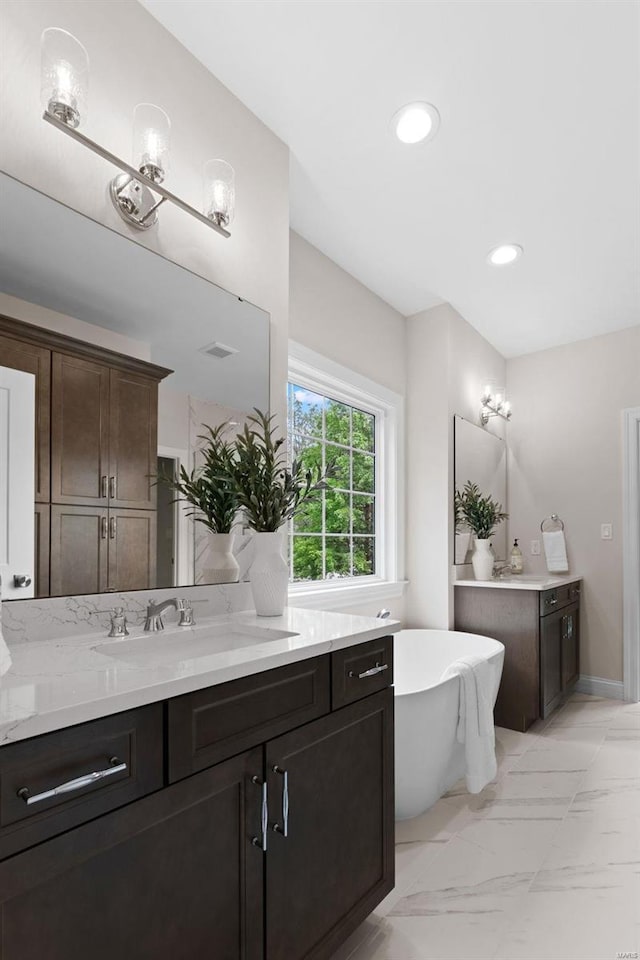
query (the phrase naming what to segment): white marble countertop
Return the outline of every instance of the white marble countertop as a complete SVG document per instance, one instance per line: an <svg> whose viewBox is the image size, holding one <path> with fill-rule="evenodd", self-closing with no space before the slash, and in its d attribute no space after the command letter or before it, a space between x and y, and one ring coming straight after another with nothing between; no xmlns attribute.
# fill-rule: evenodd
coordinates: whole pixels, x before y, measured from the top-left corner
<svg viewBox="0 0 640 960"><path fill-rule="evenodd" d="M334 651L399 631L399 622L324 611L288 607L281 617L261 618L251 611L212 617L193 628L168 627L160 633L144 634L139 628L123 641L97 634L8 644L0 639L0 746L55 730Z"/></svg>
<svg viewBox="0 0 640 960"><path fill-rule="evenodd" d="M488 588L526 590L543 591L582 580L579 575L569 574L560 576L549 574L545 576L519 575L512 575L511 577L487 581L483 580L467 579L454 581L454 586L468 586Z"/></svg>

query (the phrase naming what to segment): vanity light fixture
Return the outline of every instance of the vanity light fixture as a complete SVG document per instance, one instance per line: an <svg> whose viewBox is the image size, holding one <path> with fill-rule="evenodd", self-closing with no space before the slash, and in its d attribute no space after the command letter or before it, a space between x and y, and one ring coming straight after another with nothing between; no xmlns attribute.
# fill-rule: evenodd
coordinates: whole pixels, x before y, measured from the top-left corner
<svg viewBox="0 0 640 960"><path fill-rule="evenodd" d="M489 253L487 259L490 264L496 266L505 266L513 263L521 257L523 253L523 248L518 244L511 243L498 246L492 249Z"/></svg>
<svg viewBox="0 0 640 960"><path fill-rule="evenodd" d="M218 168L217 176L211 178L211 188L208 205L203 214L166 189L163 184L168 168L170 125L169 117L161 108L149 103L140 104L135 108L133 128L133 163L129 164L76 129L86 118L89 60L85 49L73 35L59 28L48 28L42 33L41 86L44 120L123 171L110 184L111 199L122 218L131 226L144 230L157 223L159 206L168 201L226 238L231 235L226 228L233 218L235 191L233 168L224 161L212 161L225 166Z"/></svg>
<svg viewBox="0 0 640 960"><path fill-rule="evenodd" d="M493 390L491 384L487 384L484 389L481 398L481 405L480 420L482 425L486 425L491 417L499 416L508 422L511 419L512 413L510 402L505 399L504 390Z"/></svg>
<svg viewBox="0 0 640 960"><path fill-rule="evenodd" d="M406 105L396 112L392 120L396 136L403 143L413 145L433 138L438 131L440 120L440 116L437 110L432 104L424 102L415 102Z"/></svg>

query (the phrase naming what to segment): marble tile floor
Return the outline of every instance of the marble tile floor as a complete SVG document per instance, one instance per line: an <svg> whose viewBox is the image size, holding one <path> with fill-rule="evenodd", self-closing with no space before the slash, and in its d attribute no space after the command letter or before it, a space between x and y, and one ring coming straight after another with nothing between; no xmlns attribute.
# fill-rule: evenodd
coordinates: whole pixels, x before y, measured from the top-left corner
<svg viewBox="0 0 640 960"><path fill-rule="evenodd" d="M498 770L495 781L474 797L460 783L423 816L396 824L396 889L340 949L332 960L597 960L640 959L640 705L575 694L561 710L526 734L497 728Z"/></svg>

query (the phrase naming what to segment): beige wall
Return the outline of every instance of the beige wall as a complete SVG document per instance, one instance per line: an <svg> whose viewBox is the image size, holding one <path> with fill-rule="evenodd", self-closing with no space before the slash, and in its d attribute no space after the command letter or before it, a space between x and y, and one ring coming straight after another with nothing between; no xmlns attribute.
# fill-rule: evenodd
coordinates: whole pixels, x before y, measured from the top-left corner
<svg viewBox="0 0 640 960"><path fill-rule="evenodd" d="M401 395L406 396L405 341L404 317L296 233L291 230L290 243L290 299L289 334L291 339ZM404 619L404 598L398 597L384 602L374 601L339 608L344 612L372 616L383 606L390 608L393 618Z"/></svg>
<svg viewBox="0 0 640 960"><path fill-rule="evenodd" d="M582 608L581 674L619 681L622 677L622 409L640 405L640 326L507 361L508 388L514 411L509 430L509 537L520 536L525 555L525 569L533 573L545 572L544 557L530 556L530 540L540 538L540 521L555 511L564 520L571 571L584 577L584 592ZM600 523L613 523L613 541L603 541L600 537Z"/></svg>
<svg viewBox="0 0 640 960"><path fill-rule="evenodd" d="M271 319L272 408L284 411L287 352L289 211L288 194L288 148L143 9L135 0L4 0L0 7L0 114L5 135L0 141L0 169L269 311ZM91 64L88 115L80 130L126 159L130 159L133 109L138 102L149 101L160 104L172 119L172 149L166 186L199 209L202 201L202 166L211 157L225 157L236 169L237 209L231 239L225 240L170 204L161 208L159 225L146 233L132 231L120 218L107 196L107 186L115 171L113 167L42 121L40 99L40 34L46 26L61 26L77 36L87 48Z"/></svg>
<svg viewBox="0 0 640 960"><path fill-rule="evenodd" d="M447 303L408 318L406 346L407 364L407 575L409 582L405 606L407 626L447 628L453 623L453 589L451 585L451 566L453 559L453 419L456 414L478 423L482 386L489 379L505 382L505 362L501 355ZM500 434L503 426L492 421L487 429Z"/></svg>
<svg viewBox="0 0 640 960"><path fill-rule="evenodd" d="M290 243L290 291L289 334L290 338L400 394L405 394L405 377L404 320L400 314L296 233L291 230Z"/></svg>

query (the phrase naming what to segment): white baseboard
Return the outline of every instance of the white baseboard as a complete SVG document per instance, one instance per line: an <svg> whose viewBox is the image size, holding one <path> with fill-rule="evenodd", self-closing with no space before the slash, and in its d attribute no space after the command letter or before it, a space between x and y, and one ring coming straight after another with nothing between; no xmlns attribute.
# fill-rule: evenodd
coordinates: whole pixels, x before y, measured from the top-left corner
<svg viewBox="0 0 640 960"><path fill-rule="evenodd" d="M576 692L606 698L620 700L624 700L624 686L622 681L614 681L607 679L585 675L580 676L575 688Z"/></svg>

